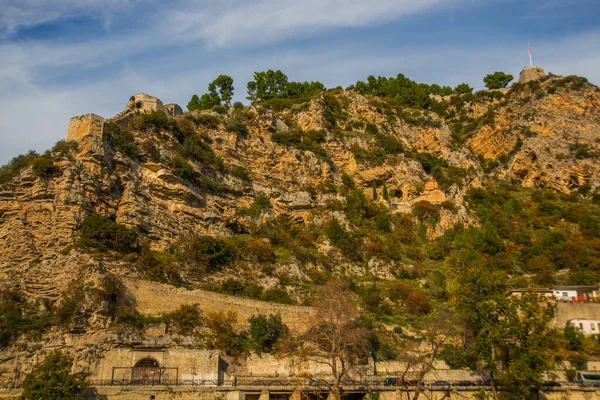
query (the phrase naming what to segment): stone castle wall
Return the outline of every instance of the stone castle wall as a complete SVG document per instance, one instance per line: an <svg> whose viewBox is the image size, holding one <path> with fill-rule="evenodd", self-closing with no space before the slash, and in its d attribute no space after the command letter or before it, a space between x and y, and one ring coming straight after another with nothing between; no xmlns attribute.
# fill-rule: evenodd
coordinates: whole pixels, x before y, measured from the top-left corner
<svg viewBox="0 0 600 400"><path fill-rule="evenodd" d="M79 141L86 136L92 136L101 137L103 133L104 118L92 113L70 118L66 140L69 141Z"/></svg>

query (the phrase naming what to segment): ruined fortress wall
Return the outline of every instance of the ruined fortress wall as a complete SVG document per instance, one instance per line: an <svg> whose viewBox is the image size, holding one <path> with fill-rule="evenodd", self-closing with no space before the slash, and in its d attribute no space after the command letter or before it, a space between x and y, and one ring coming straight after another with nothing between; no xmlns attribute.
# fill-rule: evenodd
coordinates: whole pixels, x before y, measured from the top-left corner
<svg viewBox="0 0 600 400"><path fill-rule="evenodd" d="M123 281L136 299L138 311L143 314L154 316L174 311L184 304L198 304L203 311L235 311L238 315L238 327L248 327L248 318L254 315L262 314L266 315L280 313L283 321L294 331L303 332L307 330L307 322L311 312L311 307L295 306L266 302L200 290L187 290L155 282L123 278Z"/></svg>
<svg viewBox="0 0 600 400"><path fill-rule="evenodd" d="M79 141L86 136L102 137L103 132L104 118L92 113L70 118L66 139L68 141Z"/></svg>

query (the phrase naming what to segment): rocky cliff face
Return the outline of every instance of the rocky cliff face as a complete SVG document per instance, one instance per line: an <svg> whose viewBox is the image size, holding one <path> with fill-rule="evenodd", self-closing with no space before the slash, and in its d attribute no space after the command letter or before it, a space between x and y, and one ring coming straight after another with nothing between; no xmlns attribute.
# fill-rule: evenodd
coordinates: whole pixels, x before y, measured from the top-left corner
<svg viewBox="0 0 600 400"><path fill-rule="evenodd" d="M127 155L115 142L115 133L102 126L102 118L89 117L91 124L88 131L76 123L68 138L78 140L78 150L54 155L59 173L40 179L29 167L0 188L0 271L5 286L17 287L31 296L56 298L70 281L97 269L107 268L92 257L71 249L83 218L93 213L110 216L119 223L135 228L153 249L167 249L177 238L194 234L226 235L247 231L252 221L235 213L237 208L250 205L258 192L268 195L273 215L283 214L305 225L327 219L327 203L344 197L324 188L343 185L342 176L347 175L371 198L375 192L382 206L409 213L414 202L454 203L456 212L442 212L440 223L429 230L429 235L438 235L453 224L472 222L461 204L466 188L479 185L487 178L480 162L495 160L489 173L528 187L544 187L567 193L585 184L595 188L600 184L600 168L596 162L600 149L600 94L597 88L573 78L552 77L515 86L500 100L467 104L463 111L481 121L463 146L454 138L447 121L432 114L423 116L437 122L425 125L406 121L400 115L383 110L378 101L350 91L322 94L300 107L278 113L260 108L231 109L224 116L211 112L196 112L177 116L168 125L135 124L136 113L153 111L152 105L165 106L146 95L139 110L131 100L126 110L106 124L128 126L136 156ZM171 159L181 151L182 135L198 135L220 161L216 167L206 160L190 159L189 163L204 180L204 184L193 183L172 173ZM430 153L456 173L457 179L436 182L441 178L416 156ZM119 263L106 260L101 263L118 267ZM313 132L313 139L299 132ZM394 142L381 144L388 137ZM384 199L384 186L389 195Z"/></svg>
<svg viewBox="0 0 600 400"><path fill-rule="evenodd" d="M457 224L478 224L478 219L465 208L464 198L468 188L481 186L492 177L508 180L518 185L568 193L581 188L594 192L600 185L600 90L577 77L548 77L514 85L509 91L455 96L437 99L447 108L442 112L401 109L384 100L348 91L328 91L308 101L276 112L261 106L229 109L224 115L211 111L181 113L179 108L144 94L132 96L123 112L108 120L93 114L72 118L66 138L75 144L56 147L44 158L52 160L51 173L41 173L35 165L23 168L0 187L0 289L19 292L39 308L60 303L73 282L88 283L92 289L107 272L126 277L145 314L156 314L186 301L161 301L162 308L152 308L154 292L134 283L142 277L129 256L83 252L77 245L83 220L96 213L136 230L138 239L154 250L168 250L180 238L200 235L227 236L252 232L269 220L283 215L298 226L320 226L335 216L344 227L352 223L342 210L353 187L359 188L378 209L406 215L407 219L417 222L427 238L438 237ZM268 288L290 279L317 281L324 270L353 276L372 275L387 280L399 269L411 277L416 266L377 258L378 243L368 242L370 256L359 262L343 258L322 234L316 240L315 249L329 260L326 269L316 259L297 260L290 256L271 268L278 271L277 278L255 259L199 279L186 275L186 265L179 266L190 287L236 277ZM102 355L95 341L103 339L109 348L145 338L128 338L119 333L104 331L111 326L103 305L88 302L85 315L91 333L82 339L56 330L48 336L44 345L89 351L79 360L84 367ZM0 358L1 363L25 362L36 350L22 343ZM193 298L209 298L212 309L242 308L237 303L196 293ZM255 215L245 212L262 192L270 206ZM282 314L292 322L296 312L292 308ZM293 287L288 291L298 300L303 300ZM247 304L248 310L258 309L255 304Z"/></svg>

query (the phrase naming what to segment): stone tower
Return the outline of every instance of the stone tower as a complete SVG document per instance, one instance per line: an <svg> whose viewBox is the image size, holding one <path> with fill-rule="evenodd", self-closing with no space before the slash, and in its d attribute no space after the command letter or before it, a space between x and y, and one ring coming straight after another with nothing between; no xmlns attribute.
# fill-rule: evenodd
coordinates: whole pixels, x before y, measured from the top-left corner
<svg viewBox="0 0 600 400"><path fill-rule="evenodd" d="M538 66L533 66L529 67L525 67L520 73L519 79L518 83L528 83L526 82L537 80L545 77L545 72L543 68Z"/></svg>

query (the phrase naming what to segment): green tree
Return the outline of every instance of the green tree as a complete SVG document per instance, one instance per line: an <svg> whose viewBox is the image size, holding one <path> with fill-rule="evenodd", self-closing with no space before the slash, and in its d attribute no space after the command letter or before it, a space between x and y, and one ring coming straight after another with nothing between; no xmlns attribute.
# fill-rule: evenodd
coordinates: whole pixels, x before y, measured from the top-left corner
<svg viewBox="0 0 600 400"><path fill-rule="evenodd" d="M88 385L85 381L85 375L78 373L72 375L71 370L73 363L70 357L58 351L54 351L48 355L44 361L35 365L30 373L26 375L23 385L22 398L25 400L38 400L47 399L68 400L77 398Z"/></svg>
<svg viewBox="0 0 600 400"><path fill-rule="evenodd" d="M460 83L462 84L457 85L454 90L456 93L461 94L472 93L473 89L472 87L465 83Z"/></svg>
<svg viewBox="0 0 600 400"><path fill-rule="evenodd" d="M248 82L247 86L248 94L247 98L254 103L280 97L285 97L287 93L288 81L288 77L280 70L275 71L271 70L264 72L255 72L253 76L255 80Z"/></svg>
<svg viewBox="0 0 600 400"><path fill-rule="evenodd" d="M200 110L200 99L198 95L196 94L194 94L189 102L188 101L187 107L189 111Z"/></svg>
<svg viewBox="0 0 600 400"><path fill-rule="evenodd" d="M277 341L285 336L289 333L289 329L283 322L280 314L271 315L267 316L260 314L257 316L253 316L249 318L250 328L249 333L254 345L255 351L259 354L262 352L270 352Z"/></svg>
<svg viewBox="0 0 600 400"><path fill-rule="evenodd" d="M513 75L502 72L493 72L495 73L486 75L483 79L485 86L489 89L496 89L503 88L507 87L510 82L514 79Z"/></svg>
<svg viewBox="0 0 600 400"><path fill-rule="evenodd" d="M233 79L227 75L219 75L214 81L209 84L208 89L213 98L219 98L220 102L224 102L227 106L231 106L231 102L234 92Z"/></svg>
<svg viewBox="0 0 600 400"><path fill-rule="evenodd" d="M532 386L541 387L543 373L552 369L562 343L560 335L551 325L554 314L553 306L534 294L525 294L520 297L509 296L507 289L505 272L492 269L479 259L479 255L473 251L464 249L453 261L457 279L455 295L457 308L467 324L468 333L464 336L473 338L466 346L473 348L473 353L485 371L504 384L502 388L508 398L526 398ZM492 392L495 399L501 398L497 387L492 383Z"/></svg>

